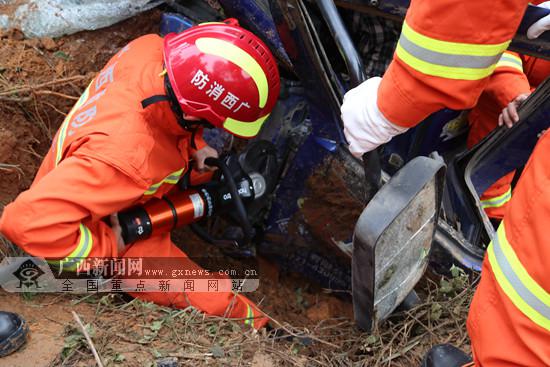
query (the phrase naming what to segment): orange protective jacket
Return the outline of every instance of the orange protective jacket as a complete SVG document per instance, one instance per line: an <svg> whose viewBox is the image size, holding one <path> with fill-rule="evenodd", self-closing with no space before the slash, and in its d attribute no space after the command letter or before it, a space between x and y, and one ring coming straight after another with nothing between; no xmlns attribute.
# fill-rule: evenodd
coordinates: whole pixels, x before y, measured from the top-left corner
<svg viewBox="0 0 550 367"><path fill-rule="evenodd" d="M501 55L507 48L517 29L528 3L526 0L480 1L434 0L412 0L406 16L394 58L383 78L378 91L378 106L383 115L393 123L405 127L415 126L429 115L443 108L461 110L473 108L481 92L486 88L489 77L493 71Z"/></svg>
<svg viewBox="0 0 550 367"><path fill-rule="evenodd" d="M156 35L146 35L135 40L119 51L93 80L61 125L30 189L20 194L13 203L6 206L0 219L0 232L31 255L61 261L64 269L76 269L81 263L80 259L91 257L117 257L128 254L134 257L187 257L171 242L168 234L159 236L128 246L124 254L118 254L116 236L103 218L133 205L146 202L153 197L160 197L172 188L188 169L192 134L179 126L168 102L159 102L144 108L140 102L154 95L165 95L163 71L163 39ZM245 297L228 292L213 293L195 293L183 294L138 293L136 297L182 308L192 305L208 313L248 319L246 323L259 327L264 326L268 319ZM206 145L198 132L195 142L196 149L201 149ZM250 318L257 318L256 322L250 322Z"/></svg>
<svg viewBox="0 0 550 367"><path fill-rule="evenodd" d="M470 130L467 142L468 147L471 148L497 127L498 117L504 107L519 95L536 88L550 73L550 62L539 58L518 54L514 52L507 51L503 55L489 81L486 88L481 95L476 106L469 113ZM506 205L511 197L511 183L513 179L514 173L510 173L493 184L481 197L481 204L489 217L503 219Z"/></svg>

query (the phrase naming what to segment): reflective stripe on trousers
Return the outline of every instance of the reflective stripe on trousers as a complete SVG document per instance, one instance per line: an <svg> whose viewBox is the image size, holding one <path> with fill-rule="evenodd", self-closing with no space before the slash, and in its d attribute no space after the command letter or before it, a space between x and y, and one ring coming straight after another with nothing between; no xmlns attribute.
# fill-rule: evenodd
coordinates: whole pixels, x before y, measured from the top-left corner
<svg viewBox="0 0 550 367"><path fill-rule="evenodd" d="M489 199L481 200L481 205L483 209L500 207L510 201L512 194L511 188L509 188L506 192L496 197Z"/></svg>
<svg viewBox="0 0 550 367"><path fill-rule="evenodd" d="M526 316L533 322L550 332L550 294L543 288L529 275L528 271L520 261L506 237L504 221L503 221L487 250L488 259L496 279L500 287L515 306Z"/></svg>
<svg viewBox="0 0 550 367"><path fill-rule="evenodd" d="M249 325L254 328L254 314L251 306L247 304L247 317L244 322L247 325Z"/></svg>

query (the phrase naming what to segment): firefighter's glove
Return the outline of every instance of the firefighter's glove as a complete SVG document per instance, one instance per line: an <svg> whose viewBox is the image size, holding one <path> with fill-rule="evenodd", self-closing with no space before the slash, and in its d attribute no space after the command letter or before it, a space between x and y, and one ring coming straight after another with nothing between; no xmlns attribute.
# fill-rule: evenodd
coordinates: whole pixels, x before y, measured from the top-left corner
<svg viewBox="0 0 550 367"><path fill-rule="evenodd" d="M541 34L550 29L550 13L536 22L529 27L527 31L527 37L530 39L534 39L538 38ZM550 1L546 1L537 5L538 6L546 9L550 9Z"/></svg>
<svg viewBox="0 0 550 367"><path fill-rule="evenodd" d="M380 145L388 142L393 137L406 131L408 129L396 125L386 119L378 108L377 99L379 85L382 79L379 77L374 77L367 80L357 87L349 91L345 94L343 103L341 107L341 115L344 125L344 132L349 144L349 149L352 154L357 157L361 157L364 153L375 149Z"/></svg>

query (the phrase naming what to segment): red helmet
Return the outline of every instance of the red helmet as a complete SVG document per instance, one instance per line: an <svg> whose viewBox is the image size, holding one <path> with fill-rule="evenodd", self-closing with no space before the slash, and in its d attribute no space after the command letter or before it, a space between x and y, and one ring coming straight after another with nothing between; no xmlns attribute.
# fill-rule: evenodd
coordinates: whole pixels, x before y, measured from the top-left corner
<svg viewBox="0 0 550 367"><path fill-rule="evenodd" d="M184 113L191 116L199 117L240 137L249 138L256 136L275 105L280 90L280 81L276 61L266 45L256 36L239 26L236 20L230 19L222 23L205 23L191 28L179 34L173 33L166 35L164 43L164 61L173 91Z"/></svg>

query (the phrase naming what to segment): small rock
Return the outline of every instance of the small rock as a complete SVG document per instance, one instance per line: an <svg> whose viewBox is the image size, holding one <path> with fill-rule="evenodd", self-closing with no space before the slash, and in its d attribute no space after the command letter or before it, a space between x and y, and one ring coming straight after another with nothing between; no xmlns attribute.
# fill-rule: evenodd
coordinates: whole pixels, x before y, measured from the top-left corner
<svg viewBox="0 0 550 367"><path fill-rule="evenodd" d="M223 358L225 354L224 351L224 350L221 346L217 345L215 345L210 348L210 352L211 352L213 357L218 358Z"/></svg>
<svg viewBox="0 0 550 367"><path fill-rule="evenodd" d="M64 62L60 61L56 64L55 69L56 75L60 76L64 74L65 68Z"/></svg>
<svg viewBox="0 0 550 367"><path fill-rule="evenodd" d="M49 51L53 51L57 49L58 46L56 42L51 38L45 37L40 40L43 48Z"/></svg>
<svg viewBox="0 0 550 367"><path fill-rule="evenodd" d="M24 33L19 30L14 28L9 31L10 35L10 38L14 39L12 40L20 41L25 39L25 37Z"/></svg>
<svg viewBox="0 0 550 367"><path fill-rule="evenodd" d="M306 313L307 317L312 321L317 322L333 318L344 318L353 319L353 309L351 304L340 300L334 297L328 297L325 299L320 301L308 309Z"/></svg>
<svg viewBox="0 0 550 367"><path fill-rule="evenodd" d="M35 38L24 41L26 42L25 43L25 44L31 47L39 47L40 45L40 40L39 40Z"/></svg>
<svg viewBox="0 0 550 367"><path fill-rule="evenodd" d="M254 354L251 365L253 367L273 367L276 365L275 364L272 358L267 354L258 351Z"/></svg>
<svg viewBox="0 0 550 367"><path fill-rule="evenodd" d="M168 358L157 359L156 362L156 367L177 367L179 366L178 361L178 359L174 357L166 357Z"/></svg>
<svg viewBox="0 0 550 367"><path fill-rule="evenodd" d="M318 303L309 308L306 313L308 318L313 321L317 322L331 318L331 313L330 306L328 302L322 301Z"/></svg>
<svg viewBox="0 0 550 367"><path fill-rule="evenodd" d="M201 335L199 335L195 340L195 342L203 346L206 346L211 345L211 341L205 337Z"/></svg>

